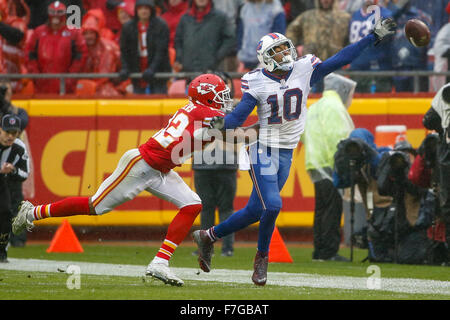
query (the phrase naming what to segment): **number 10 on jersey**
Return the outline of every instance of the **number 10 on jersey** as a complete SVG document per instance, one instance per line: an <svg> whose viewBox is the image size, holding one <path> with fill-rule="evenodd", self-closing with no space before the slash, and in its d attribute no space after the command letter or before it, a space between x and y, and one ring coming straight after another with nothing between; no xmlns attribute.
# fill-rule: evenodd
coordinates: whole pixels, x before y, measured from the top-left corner
<svg viewBox="0 0 450 320"><path fill-rule="evenodd" d="M278 102L278 95L276 94L272 95L267 98L267 103L271 108L271 114L268 120L268 124L281 124L283 119L286 121L291 121L295 120L299 118L301 113L302 102L303 92L298 88L293 88L295 89L286 90L283 95L282 109L282 113L279 112L280 106Z"/></svg>

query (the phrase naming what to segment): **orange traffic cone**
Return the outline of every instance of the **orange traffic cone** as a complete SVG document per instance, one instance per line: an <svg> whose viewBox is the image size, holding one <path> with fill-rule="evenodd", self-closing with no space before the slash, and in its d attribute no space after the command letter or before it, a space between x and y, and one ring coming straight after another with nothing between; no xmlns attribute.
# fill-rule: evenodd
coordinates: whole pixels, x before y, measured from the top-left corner
<svg viewBox="0 0 450 320"><path fill-rule="evenodd" d="M62 224L58 229L55 234L51 242L49 248L45 251L49 253L52 252L61 252L80 253L84 251L76 235L67 219L63 219Z"/></svg>
<svg viewBox="0 0 450 320"><path fill-rule="evenodd" d="M275 227L272 237L269 249L269 263L272 262L293 263L293 260L289 253L285 244L279 232L277 227Z"/></svg>

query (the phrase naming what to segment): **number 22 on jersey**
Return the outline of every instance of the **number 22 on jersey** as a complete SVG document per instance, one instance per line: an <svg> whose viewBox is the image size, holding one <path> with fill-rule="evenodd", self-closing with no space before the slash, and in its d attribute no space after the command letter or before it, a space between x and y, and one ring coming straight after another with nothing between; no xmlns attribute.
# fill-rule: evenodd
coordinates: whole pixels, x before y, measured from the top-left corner
<svg viewBox="0 0 450 320"><path fill-rule="evenodd" d="M177 139L181 137L184 131L189 124L189 117L184 113L178 111L169 121L168 125L164 128L157 132L153 137L162 147L167 148L171 144Z"/></svg>

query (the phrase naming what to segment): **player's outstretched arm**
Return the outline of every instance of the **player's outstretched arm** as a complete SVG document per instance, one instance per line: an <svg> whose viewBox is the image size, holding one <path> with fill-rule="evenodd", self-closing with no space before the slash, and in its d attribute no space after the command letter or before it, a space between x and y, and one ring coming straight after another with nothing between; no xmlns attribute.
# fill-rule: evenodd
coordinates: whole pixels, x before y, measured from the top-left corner
<svg viewBox="0 0 450 320"><path fill-rule="evenodd" d="M311 77L310 84L311 87L327 75L337 70L350 63L360 55L365 48L372 44L376 44L387 36L391 35L395 32L396 24L390 17L385 19L380 19L375 26L373 32L363 38L359 41L344 48L334 55L320 64L315 68Z"/></svg>
<svg viewBox="0 0 450 320"><path fill-rule="evenodd" d="M226 115L224 125L224 129L234 129L241 126L243 124L255 107L257 103L257 101L252 95L248 93L244 93L242 99L237 105L232 112Z"/></svg>

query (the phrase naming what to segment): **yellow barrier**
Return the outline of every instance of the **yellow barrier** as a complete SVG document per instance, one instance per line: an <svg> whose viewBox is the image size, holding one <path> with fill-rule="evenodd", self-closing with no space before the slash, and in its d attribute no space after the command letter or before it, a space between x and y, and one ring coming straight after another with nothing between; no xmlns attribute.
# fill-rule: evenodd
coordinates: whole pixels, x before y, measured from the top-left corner
<svg viewBox="0 0 450 320"><path fill-rule="evenodd" d="M123 116L169 116L189 101L185 99L143 99L141 100L14 100L14 104L27 110L31 118L36 117L75 117L85 116L89 117L106 116L118 117ZM430 106L432 98L403 99L397 98L378 98L374 99L354 99L349 111L352 116L364 117L397 115L420 116L424 114ZM114 211L106 215L93 217L89 216L77 216L68 218L72 225L93 225L97 226L106 225L156 225L160 226L167 225L177 212L173 210L155 210L153 211ZM313 186L304 169L304 154L301 150L295 153L290 177L282 193L282 197L295 198L294 190L294 182L298 181L304 197L310 198L314 197ZM280 227L293 226L313 226L313 211L301 211L281 211L276 225ZM425 129L416 126L408 129L407 138L416 148L425 136ZM251 179L243 173L238 182L238 196L245 197L251 188ZM60 219L55 218L38 222L42 225L56 225L60 223ZM181 172L187 172L191 170L188 163L175 170ZM192 177L184 177L185 181L193 188ZM308 102L308 106L318 100L311 98ZM256 116L256 107L252 114ZM199 218L194 224L199 225ZM35 166L36 170L41 169Z"/></svg>
<svg viewBox="0 0 450 320"><path fill-rule="evenodd" d="M125 115L169 115L174 113L182 106L189 101L186 99L145 99L141 100L14 100L13 104L28 111L30 116L79 116L102 115L116 116ZM399 114L424 114L431 105L432 98L376 98L372 99L354 99L349 109L350 115ZM319 99L309 99L306 106L309 106ZM256 107L252 114L256 116Z"/></svg>

